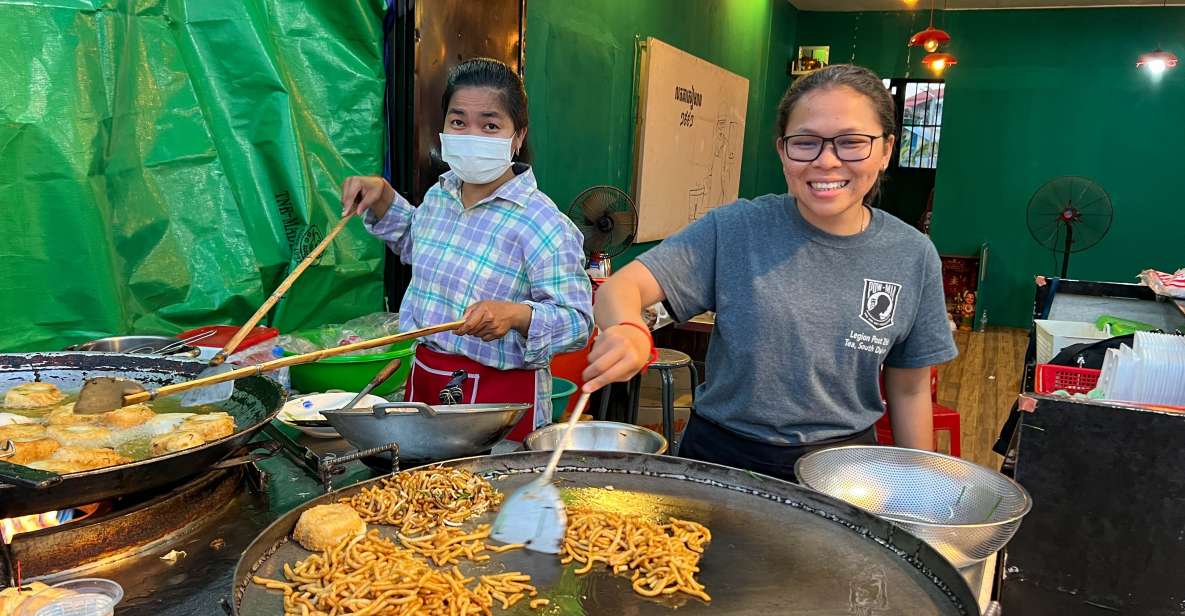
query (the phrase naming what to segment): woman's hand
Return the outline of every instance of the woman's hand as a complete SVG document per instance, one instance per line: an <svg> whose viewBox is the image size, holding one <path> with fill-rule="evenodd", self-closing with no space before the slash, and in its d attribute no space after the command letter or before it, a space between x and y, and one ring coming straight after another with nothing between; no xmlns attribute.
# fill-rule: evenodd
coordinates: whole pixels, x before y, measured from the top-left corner
<svg viewBox="0 0 1185 616"><path fill-rule="evenodd" d="M504 337L513 329L524 336L528 335L533 310L526 304L500 301L484 300L471 305L464 313L464 324L454 332L458 335L470 335L478 337L485 341L490 341Z"/></svg>
<svg viewBox="0 0 1185 616"><path fill-rule="evenodd" d="M631 325L618 324L603 330L598 337L588 357L589 364L582 376L586 382L583 388L584 392L593 392L610 383L627 381L644 368L650 359L651 340L642 330Z"/></svg>
<svg viewBox="0 0 1185 616"><path fill-rule="evenodd" d="M343 206L342 216L348 216L354 214L363 215L368 208L373 212L376 220L380 219L385 216L396 196L395 190L390 186L384 178L376 176L352 176L347 178L343 184L341 201Z"/></svg>

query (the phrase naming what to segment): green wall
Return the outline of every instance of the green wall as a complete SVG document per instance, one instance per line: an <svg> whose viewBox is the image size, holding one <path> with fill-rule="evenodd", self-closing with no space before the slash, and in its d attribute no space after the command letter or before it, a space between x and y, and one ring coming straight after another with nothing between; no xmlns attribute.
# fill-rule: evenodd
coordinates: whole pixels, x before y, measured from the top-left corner
<svg viewBox="0 0 1185 616"><path fill-rule="evenodd" d="M1097 246L1071 257L1071 278L1133 282L1139 270L1150 267L1168 271L1185 265L1185 227L1181 226L1183 147L1185 143L1185 65L1155 81L1134 66L1137 56L1158 44L1184 58L1185 8L1109 8L1105 9L946 12L945 27L953 37L950 49L961 63L948 71L942 142L938 168L932 234L940 253L971 254L985 241L992 247L982 298L991 324L1025 326L1031 315L1034 275L1054 273L1051 253L1033 241L1026 227L1026 208L1031 195L1046 181L1059 175L1080 175L1095 179L1110 195L1115 213L1111 230ZM855 61L888 76L922 75L916 48L907 65L905 40L927 24L921 13L798 13L797 31L799 45L832 44L832 61L848 60L855 39Z"/></svg>
<svg viewBox="0 0 1185 616"><path fill-rule="evenodd" d="M632 180L635 103L635 40L654 37L749 79L749 104L739 192L744 197L786 190L773 142L776 105L789 82L785 65L792 56L797 11L785 0L529 0L527 9L525 81L530 101L530 143L541 188L564 210L581 190L597 184L610 184L628 191ZM618 267L653 244L639 245L613 264Z"/></svg>

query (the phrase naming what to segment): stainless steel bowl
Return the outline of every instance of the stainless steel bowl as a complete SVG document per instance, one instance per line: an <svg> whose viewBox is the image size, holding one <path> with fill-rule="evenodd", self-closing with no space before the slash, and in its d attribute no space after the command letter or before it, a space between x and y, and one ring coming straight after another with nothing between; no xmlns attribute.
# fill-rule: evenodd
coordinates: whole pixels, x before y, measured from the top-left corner
<svg viewBox="0 0 1185 616"><path fill-rule="evenodd" d="M803 456L796 464L795 471L802 484L828 495L839 498L897 524L927 542L955 566L961 569L987 558L1004 546L1013 536L1032 504L1029 494L1020 484L1002 474L955 457L932 452L894 447L854 445L821 450Z"/></svg>
<svg viewBox="0 0 1185 616"><path fill-rule="evenodd" d="M158 335L126 335L106 337L70 346L65 351L91 351L95 352L128 353L134 350L136 354L152 354L164 348L178 343L178 339L173 337ZM175 346L165 354L169 356L185 356L196 357L201 350L193 346L184 345Z"/></svg>
<svg viewBox="0 0 1185 616"><path fill-rule="evenodd" d="M609 451L654 454L664 454L668 448L668 443L662 435L643 427L624 423L605 421L581 421L574 426L567 449L583 451ZM565 431L566 424L561 423L550 425L531 432L524 440L524 446L531 450L553 450Z"/></svg>
<svg viewBox="0 0 1185 616"><path fill-rule="evenodd" d="M393 402L348 411L336 410L322 410L320 414L349 442L358 449L369 449L394 442L399 444L400 462L432 462L476 455L488 451L511 431L531 404L488 404L432 406L415 402Z"/></svg>

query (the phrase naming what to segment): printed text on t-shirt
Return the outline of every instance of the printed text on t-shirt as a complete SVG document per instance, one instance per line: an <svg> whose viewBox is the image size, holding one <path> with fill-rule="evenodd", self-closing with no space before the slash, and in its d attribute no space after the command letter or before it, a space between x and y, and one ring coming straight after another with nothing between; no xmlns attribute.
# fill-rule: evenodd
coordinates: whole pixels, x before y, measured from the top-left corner
<svg viewBox="0 0 1185 616"><path fill-rule="evenodd" d="M843 343L845 347L864 351L873 352L877 354L883 354L888 351L889 339L887 336L880 336L872 335L856 332L853 329Z"/></svg>

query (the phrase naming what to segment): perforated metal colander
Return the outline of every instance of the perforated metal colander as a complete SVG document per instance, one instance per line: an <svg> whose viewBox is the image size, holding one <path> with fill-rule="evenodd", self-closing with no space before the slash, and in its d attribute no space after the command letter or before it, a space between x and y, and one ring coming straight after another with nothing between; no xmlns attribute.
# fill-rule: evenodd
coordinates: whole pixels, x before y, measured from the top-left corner
<svg viewBox="0 0 1185 616"><path fill-rule="evenodd" d="M895 447L857 445L824 449L804 456L796 463L796 474L803 485L845 501L894 522L930 544L956 567L965 567L989 557L1008 542L1031 507L1031 498L1022 486L1004 475L955 457L931 452Z"/></svg>

